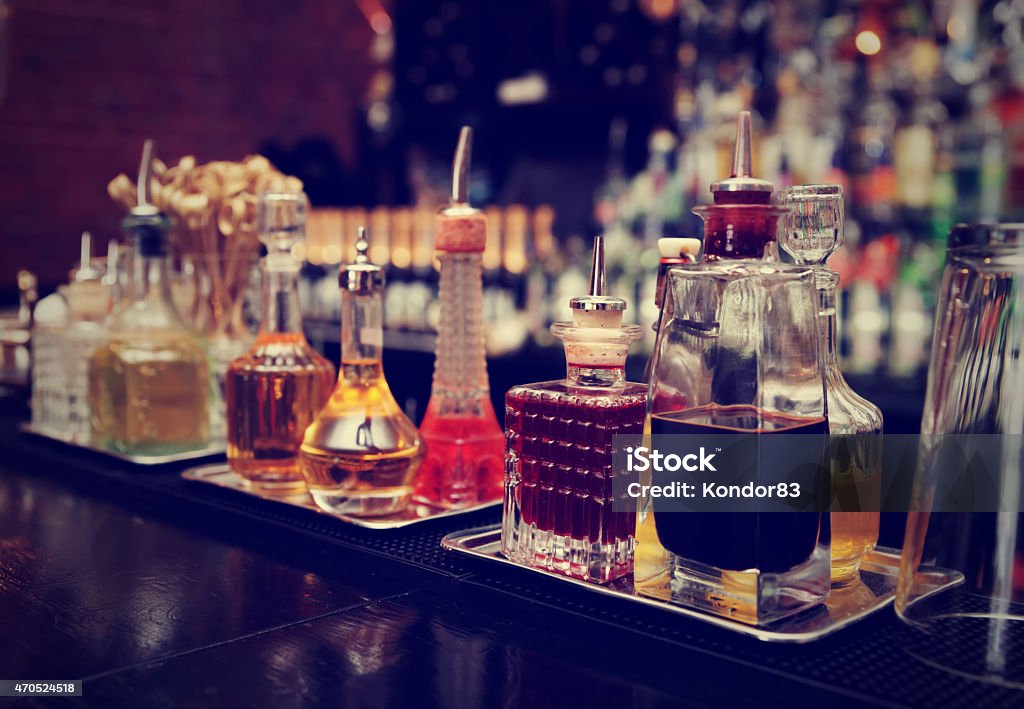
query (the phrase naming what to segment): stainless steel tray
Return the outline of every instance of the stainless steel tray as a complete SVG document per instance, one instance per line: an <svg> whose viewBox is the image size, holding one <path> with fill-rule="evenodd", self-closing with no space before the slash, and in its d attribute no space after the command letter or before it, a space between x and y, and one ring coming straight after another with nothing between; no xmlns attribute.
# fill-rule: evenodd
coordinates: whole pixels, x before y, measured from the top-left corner
<svg viewBox="0 0 1024 709"><path fill-rule="evenodd" d="M62 436L52 431L33 427L31 423L26 422L19 425L19 431L51 441L57 442L67 446L102 454L115 459L145 466L154 466L184 462L195 462L224 456L226 452L226 444L222 442L212 443L208 446L200 449L170 454L158 455L135 455L72 440Z"/></svg>
<svg viewBox="0 0 1024 709"><path fill-rule="evenodd" d="M500 552L500 525L495 525L452 533L443 538L441 544L446 549L543 575L602 595L617 598L623 602L640 604L690 618L765 641L796 643L805 643L823 638L888 606L894 599L900 558L898 550L877 548L862 561L861 582L832 592L829 599L822 605L765 626L753 626L640 595L634 589L631 574L605 585L588 582L541 569L523 566L504 558ZM963 582L960 572L934 568L924 572L933 576L933 592Z"/></svg>
<svg viewBox="0 0 1024 709"><path fill-rule="evenodd" d="M265 493L251 486L224 463L218 463L186 469L180 475L186 480L217 486L262 499L308 510L354 525L374 530L398 529L430 520L455 516L499 506L501 501L497 500L456 510L443 509L422 504L411 504L403 511L394 515L366 518L336 514L320 509L307 493L288 495L278 495Z"/></svg>

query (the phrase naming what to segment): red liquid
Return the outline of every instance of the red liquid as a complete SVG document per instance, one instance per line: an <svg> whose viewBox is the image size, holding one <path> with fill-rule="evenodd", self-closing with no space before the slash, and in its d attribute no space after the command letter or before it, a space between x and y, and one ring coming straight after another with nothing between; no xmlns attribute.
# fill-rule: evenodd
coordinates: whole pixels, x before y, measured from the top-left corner
<svg viewBox="0 0 1024 709"><path fill-rule="evenodd" d="M704 261L711 261L748 258L759 259L763 257L766 247L776 240L777 222L780 216L785 214L785 210L766 205L754 204L721 204L712 206L699 207L694 210L704 219Z"/></svg>
<svg viewBox="0 0 1024 709"><path fill-rule="evenodd" d="M726 570L758 569L767 572L780 572L793 568L807 559L817 543L823 514L808 512L675 512L658 515L658 499L653 500L658 537L664 547L678 556ZM673 434L820 434L820 454L825 446L828 427L826 418L796 417L762 411L747 405L721 407L712 405L651 416L652 435ZM760 465L790 465L793 461L775 461L766 458ZM816 440L808 436L809 445Z"/></svg>
<svg viewBox="0 0 1024 709"><path fill-rule="evenodd" d="M539 530L594 543L610 544L634 537L636 512L613 512L612 437L617 434L642 434L646 410L646 386L628 383L623 391L612 396L595 396L567 386L559 381L545 384L514 388L506 395L506 436L509 455L514 457L521 479L515 493L523 520Z"/></svg>
<svg viewBox="0 0 1024 709"><path fill-rule="evenodd" d="M503 468L504 438L489 401L484 400L479 416L440 416L435 413L433 400L429 406L419 431L426 448L426 456L421 466L414 494L415 500L446 508L458 508L502 499L504 472Z"/></svg>

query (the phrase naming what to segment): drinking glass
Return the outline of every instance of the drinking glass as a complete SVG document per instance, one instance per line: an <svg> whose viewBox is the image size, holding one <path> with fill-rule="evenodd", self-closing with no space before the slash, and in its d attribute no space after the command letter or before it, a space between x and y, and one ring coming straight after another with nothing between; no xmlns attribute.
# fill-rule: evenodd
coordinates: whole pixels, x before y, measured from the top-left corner
<svg viewBox="0 0 1024 709"><path fill-rule="evenodd" d="M1003 238L1013 227L993 225L954 228L940 290L920 443L895 605L899 617L908 624L907 649L931 664L997 683L1024 687L1024 527L1021 523L1021 478L1024 462L1024 241ZM929 566L951 569L959 583L935 588ZM972 236L961 240L956 231Z"/></svg>

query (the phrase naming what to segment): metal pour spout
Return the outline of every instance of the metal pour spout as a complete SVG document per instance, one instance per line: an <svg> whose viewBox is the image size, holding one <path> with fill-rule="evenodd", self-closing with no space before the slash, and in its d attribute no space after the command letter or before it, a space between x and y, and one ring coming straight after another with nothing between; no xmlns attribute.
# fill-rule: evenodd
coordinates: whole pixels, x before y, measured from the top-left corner
<svg viewBox="0 0 1024 709"><path fill-rule="evenodd" d="M604 237L599 235L594 237L589 293L590 296L604 296L606 293L606 274L604 250Z"/></svg>
<svg viewBox="0 0 1024 709"><path fill-rule="evenodd" d="M749 111L743 111L738 114L736 136L731 174L732 178L752 176L751 142L751 115Z"/></svg>
<svg viewBox="0 0 1024 709"><path fill-rule="evenodd" d="M150 184L151 168L155 144L152 139L145 139L140 165L137 181L137 207L143 207L150 206Z"/></svg>
<svg viewBox="0 0 1024 709"><path fill-rule="evenodd" d="M461 129L453 161L453 169L451 195L452 204L468 204L469 184L469 175L471 158L472 138L472 128L464 125Z"/></svg>

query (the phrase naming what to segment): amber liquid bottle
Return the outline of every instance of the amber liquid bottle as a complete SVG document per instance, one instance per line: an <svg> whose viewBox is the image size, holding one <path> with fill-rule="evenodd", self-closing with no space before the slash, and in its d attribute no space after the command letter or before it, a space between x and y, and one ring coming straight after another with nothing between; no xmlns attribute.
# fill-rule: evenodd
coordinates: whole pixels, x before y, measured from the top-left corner
<svg viewBox="0 0 1024 709"><path fill-rule="evenodd" d="M398 406L384 377L382 363L382 295L384 287L384 271L369 262L365 232L361 228L356 263L342 267L339 277L342 297L341 366L337 384L326 404L306 431L300 450L300 466L311 496L321 509L338 514L358 516L378 516L399 513L409 505L422 455L422 443L415 427Z"/></svg>
<svg viewBox="0 0 1024 709"><path fill-rule="evenodd" d="M837 343L836 292L840 277L826 267L826 260L843 245L844 237L844 206L842 188L836 185L801 185L780 190L776 201L790 208L780 228L779 247L789 253L795 263L811 267L815 271L828 411L832 497L831 577L834 586L846 586L856 581L861 560L873 550L878 540L880 521L883 417L877 407L853 391L840 370Z"/></svg>
<svg viewBox="0 0 1024 709"><path fill-rule="evenodd" d="M229 364L225 384L228 430L228 460L231 468L253 486L265 492L285 494L304 491L305 483L299 469L297 455L304 432L325 402L333 384L334 366L310 346L303 333L297 286L299 265L290 252L304 237L306 200L304 194L268 193L261 196L259 207L260 237L269 251L263 261L262 316L259 335L252 349Z"/></svg>

